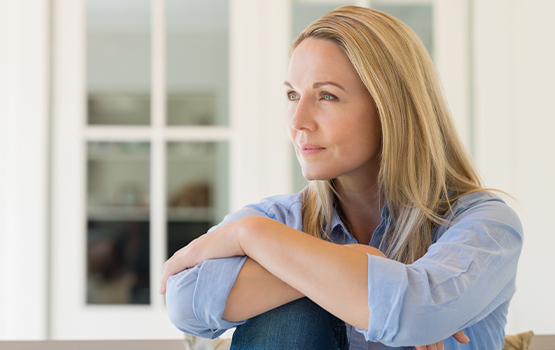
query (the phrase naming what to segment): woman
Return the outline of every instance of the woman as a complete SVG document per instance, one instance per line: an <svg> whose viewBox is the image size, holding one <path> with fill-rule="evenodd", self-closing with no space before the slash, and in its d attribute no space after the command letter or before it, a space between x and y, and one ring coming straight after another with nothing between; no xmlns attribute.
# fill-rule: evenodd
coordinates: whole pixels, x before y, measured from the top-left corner
<svg viewBox="0 0 555 350"><path fill-rule="evenodd" d="M417 36L406 26L386 13L347 5L328 13L301 33L294 42L285 87L288 100L287 127L309 185L301 194L272 197L227 216L222 223L175 254L164 266L161 290L164 294L168 283L167 305L171 320L184 332L213 338L236 325L232 349L384 349L392 347L502 349L509 302L515 290L515 275L522 242L522 230L518 217L505 203L484 189L455 131L431 60Z"/></svg>

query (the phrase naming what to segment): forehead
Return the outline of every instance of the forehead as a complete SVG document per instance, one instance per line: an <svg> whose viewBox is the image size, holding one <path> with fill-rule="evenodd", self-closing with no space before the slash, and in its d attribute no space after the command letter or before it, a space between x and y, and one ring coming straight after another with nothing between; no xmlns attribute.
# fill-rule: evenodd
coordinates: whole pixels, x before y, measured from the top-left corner
<svg viewBox="0 0 555 350"><path fill-rule="evenodd" d="M311 38L307 38L300 43L294 51L291 57L288 71L287 80L293 83L299 83L306 80L307 83L314 81L324 80L341 81L346 84L351 83L357 84L358 82L362 83L357 73L346 54L336 43L326 40Z"/></svg>

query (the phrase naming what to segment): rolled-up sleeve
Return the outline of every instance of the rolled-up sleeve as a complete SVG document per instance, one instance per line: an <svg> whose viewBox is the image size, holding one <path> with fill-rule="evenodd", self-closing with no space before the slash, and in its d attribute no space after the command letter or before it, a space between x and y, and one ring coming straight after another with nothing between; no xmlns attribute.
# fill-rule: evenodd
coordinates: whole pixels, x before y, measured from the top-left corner
<svg viewBox="0 0 555 350"><path fill-rule="evenodd" d="M222 319L228 295L247 257L232 257L224 259L209 260L191 269L186 270L171 277L168 281L166 297L166 303L169 317L172 323L182 332L206 338L216 338L228 329L238 326L245 322L228 322Z"/></svg>
<svg viewBox="0 0 555 350"><path fill-rule="evenodd" d="M483 319L499 306L510 300L515 291L514 282L522 244L522 227L516 214L503 201L491 200L466 208L460 208L451 225L429 249L427 253L413 264L407 265L395 261L368 255L368 291L369 323L368 330L359 330L368 341L379 342L389 346L409 346L430 344L446 339L459 330L472 326Z"/></svg>

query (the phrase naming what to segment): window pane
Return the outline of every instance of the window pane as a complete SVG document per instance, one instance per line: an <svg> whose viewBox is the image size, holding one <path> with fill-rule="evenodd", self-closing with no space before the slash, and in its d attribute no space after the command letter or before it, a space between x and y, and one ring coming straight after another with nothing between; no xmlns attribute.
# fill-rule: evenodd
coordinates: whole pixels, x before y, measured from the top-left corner
<svg viewBox="0 0 555 350"><path fill-rule="evenodd" d="M88 218L87 257L87 304L111 304L115 303L136 304L146 304L150 302L149 293L149 144L133 142L120 143L88 142L87 187L88 201L87 206Z"/></svg>
<svg viewBox="0 0 555 350"><path fill-rule="evenodd" d="M150 0L87 0L87 56L88 124L121 125L138 125L150 124L150 19L151 15Z"/></svg>
<svg viewBox="0 0 555 350"><path fill-rule="evenodd" d="M167 144L168 156L168 182L167 193L168 207L167 211L168 229L168 240L167 253L168 257L195 238L204 233L212 226L219 223L228 212L228 142L172 142Z"/></svg>
<svg viewBox="0 0 555 350"><path fill-rule="evenodd" d="M413 29L420 38L431 56L433 57L433 4L393 4L377 3L372 6L378 10L389 14L400 20Z"/></svg>
<svg viewBox="0 0 555 350"><path fill-rule="evenodd" d="M295 37L311 23L336 8L341 6L354 4L350 1L343 1L340 0L336 1L326 1L316 2L318 1L304 2L298 1L293 3L293 16L292 20L293 26L293 37Z"/></svg>
<svg viewBox="0 0 555 350"><path fill-rule="evenodd" d="M224 125L228 123L228 0L193 1L189 0L166 0L166 9L167 83L167 121L168 125Z"/></svg>

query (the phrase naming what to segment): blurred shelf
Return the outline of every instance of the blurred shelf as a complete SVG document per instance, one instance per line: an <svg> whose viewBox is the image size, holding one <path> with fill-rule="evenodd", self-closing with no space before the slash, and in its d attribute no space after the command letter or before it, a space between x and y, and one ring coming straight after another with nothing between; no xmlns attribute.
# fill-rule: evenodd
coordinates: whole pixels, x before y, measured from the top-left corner
<svg viewBox="0 0 555 350"><path fill-rule="evenodd" d="M140 155L142 154L123 153L125 152L118 153L115 152L113 153L100 154L96 153L88 153L88 161L102 162L106 161L129 162L137 161L146 162L150 161L150 155L148 154ZM200 162L211 163L215 162L215 155L212 154L208 155L204 154L178 155L173 155L169 154L171 155L167 155L167 162L173 162L177 161L182 162Z"/></svg>
<svg viewBox="0 0 555 350"><path fill-rule="evenodd" d="M149 221L150 217L150 210L148 206L143 207L116 205L105 205L101 206L89 206L87 212L89 221Z"/></svg>
<svg viewBox="0 0 555 350"><path fill-rule="evenodd" d="M87 151L87 157L89 161L146 161L150 160L150 144L147 142L90 142ZM214 141L206 141L202 142L168 142L165 153L168 161L201 161L206 162L215 161L218 153L216 149Z"/></svg>
<svg viewBox="0 0 555 350"><path fill-rule="evenodd" d="M173 222L212 222L213 218L213 209L210 207L167 207L167 217L168 221Z"/></svg>
<svg viewBox="0 0 555 350"><path fill-rule="evenodd" d="M149 207L118 206L116 205L105 205L101 206L89 206L87 212L89 221L150 221L150 211ZM167 207L167 221L172 222L212 222L213 218L213 208L209 207Z"/></svg>

